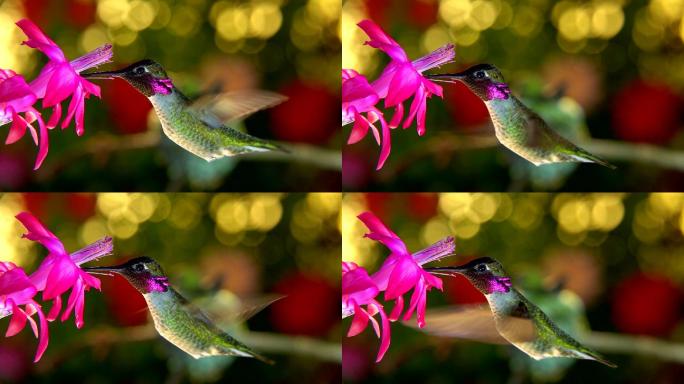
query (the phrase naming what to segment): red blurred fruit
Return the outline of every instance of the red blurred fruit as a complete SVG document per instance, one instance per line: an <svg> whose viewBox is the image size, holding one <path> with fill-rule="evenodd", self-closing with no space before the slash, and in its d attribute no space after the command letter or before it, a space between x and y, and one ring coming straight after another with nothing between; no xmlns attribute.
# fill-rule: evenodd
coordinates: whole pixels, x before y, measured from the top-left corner
<svg viewBox="0 0 684 384"><path fill-rule="evenodd" d="M431 26L437 21L438 3L436 0L409 0L407 16L409 22L419 27L426 28Z"/></svg>
<svg viewBox="0 0 684 384"><path fill-rule="evenodd" d="M390 221L392 208L391 207L392 201L395 195L391 193L387 192L375 192L373 193L367 193L364 195L366 202L368 210L374 214L384 222L387 223Z"/></svg>
<svg viewBox="0 0 684 384"><path fill-rule="evenodd" d="M362 190L369 182L372 175L372 169L369 165L367 156L362 156L358 151L345 147L343 151L342 164L342 183L345 190Z"/></svg>
<svg viewBox="0 0 684 384"><path fill-rule="evenodd" d="M361 381L367 377L372 369L372 362L375 357L370 355L368 348L355 345L353 345L346 337L342 345L342 376L344 380Z"/></svg>
<svg viewBox="0 0 684 384"><path fill-rule="evenodd" d="M65 19L68 23L76 27L83 29L94 23L96 8L95 0L66 0L66 12L67 16Z"/></svg>
<svg viewBox="0 0 684 384"><path fill-rule="evenodd" d="M627 141L661 144L667 142L675 135L681 116L680 108L682 103L680 97L670 88L666 85L637 80L629 84L616 94L612 108L612 126L618 137Z"/></svg>
<svg viewBox="0 0 684 384"><path fill-rule="evenodd" d="M5 344L0 346L0 382L21 382L25 380L31 369L31 362L32 356L26 350L22 349L17 345L9 345Z"/></svg>
<svg viewBox="0 0 684 384"><path fill-rule="evenodd" d="M24 10L25 16L41 28L46 31L49 18L46 16L51 14L55 7L52 6L53 0L23 0L22 3Z"/></svg>
<svg viewBox="0 0 684 384"><path fill-rule="evenodd" d="M96 196L91 193L70 193L66 195L66 211L69 216L79 221L83 221L89 218L95 214L96 200Z"/></svg>
<svg viewBox="0 0 684 384"><path fill-rule="evenodd" d="M0 190L21 190L24 185L29 181L31 165L18 153L0 153Z"/></svg>
<svg viewBox="0 0 684 384"><path fill-rule="evenodd" d="M287 101L269 110L271 119L272 134L279 139L292 142L301 142L315 144L321 144L327 142L334 133L339 129L340 101L339 96L334 95L328 88L322 85L295 81L278 90L279 92L289 97Z"/></svg>
<svg viewBox="0 0 684 384"><path fill-rule="evenodd" d="M102 284L102 291L105 296L107 306L116 323L122 326L135 326L145 324L148 318L147 306L143 296L122 277L118 275L110 277L106 276L101 278Z"/></svg>
<svg viewBox="0 0 684 384"><path fill-rule="evenodd" d="M30 212L35 216L39 218L43 217L47 213L48 203L51 197L50 193L37 193L25 193L22 195L26 209L26 210Z"/></svg>
<svg viewBox="0 0 684 384"><path fill-rule="evenodd" d="M278 301L270 306L270 319L275 329L283 333L316 336L322 336L329 332L334 325L339 322L339 302L340 294L339 287L334 287L325 279L317 276L298 274L294 274L281 279L274 287L274 292L286 295L284 299Z"/></svg>
<svg viewBox="0 0 684 384"><path fill-rule="evenodd" d="M364 2L368 18L372 20L379 25L384 27L387 20L387 15L389 10L394 4L394 0L365 0Z"/></svg>
<svg viewBox="0 0 684 384"><path fill-rule="evenodd" d="M425 221L431 218L437 213L438 197L436 193L412 193L408 195L408 214L413 217L420 220Z"/></svg>
<svg viewBox="0 0 684 384"><path fill-rule="evenodd" d="M671 281L664 277L654 275L636 274L625 279L616 287L613 297L612 313L613 321L619 330L630 333L660 336L669 334L676 326L680 318L681 300L682 302L681 291Z"/></svg>
<svg viewBox="0 0 684 384"><path fill-rule="evenodd" d="M466 128L480 126L489 122L489 113L483 101L472 92L462 83L458 82L452 84L444 84L445 96L443 99L447 101L451 115L457 124Z"/></svg>
<svg viewBox="0 0 684 384"><path fill-rule="evenodd" d="M127 134L133 134L147 131L147 120L149 112L152 108L148 99L124 81L120 79L115 80L107 82L103 85L105 95L103 98L109 107L109 115L117 129L120 133Z"/></svg>

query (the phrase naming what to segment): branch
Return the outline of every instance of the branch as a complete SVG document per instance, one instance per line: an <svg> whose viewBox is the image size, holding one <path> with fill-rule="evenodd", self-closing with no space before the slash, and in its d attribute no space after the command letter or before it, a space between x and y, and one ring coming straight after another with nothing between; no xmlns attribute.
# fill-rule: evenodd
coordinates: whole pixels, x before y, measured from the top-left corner
<svg viewBox="0 0 684 384"><path fill-rule="evenodd" d="M575 143L579 146L594 154L598 155L608 160L634 162L655 165L665 169L684 171L684 151L665 148L648 144L633 143L614 140L596 139L590 138ZM379 176L384 180L390 179L412 165L417 159L429 157L450 156L455 152L488 148L500 146L499 142L493 134L479 135L456 134L448 132L441 132L433 137L422 142L422 145L408 151L399 158L395 165L380 173ZM503 146L500 150L506 150Z"/></svg>
<svg viewBox="0 0 684 384"><path fill-rule="evenodd" d="M241 155L241 159L264 161L274 161L295 162L313 164L320 168L332 170L342 170L342 155L341 151L321 148L314 146L305 144L285 143L278 143L290 152L280 152L276 151L262 152L257 152Z"/></svg>
<svg viewBox="0 0 684 384"><path fill-rule="evenodd" d="M634 336L603 332L589 331L582 338L582 343L597 350L609 353L617 353L630 354L655 357L665 361L670 361L680 363L684 363L684 344L675 343L645 336Z"/></svg>
<svg viewBox="0 0 684 384"><path fill-rule="evenodd" d="M83 143L68 150L58 159L44 164L40 172L36 173L36 177L40 182L48 179L70 164L85 156L92 156L101 161L105 160L110 155L116 152L157 147L161 139L161 131L156 129L150 129L143 133L127 135L118 135L107 133L100 133L93 137L88 139ZM289 153L267 152L240 155L240 159L256 161L273 161L307 163L322 169L342 170L342 160L341 151L322 148L306 144L292 143L278 143L290 151Z"/></svg>
<svg viewBox="0 0 684 384"><path fill-rule="evenodd" d="M590 152L601 156L610 160L621 160L656 165L666 169L671 169L684 171L684 152L677 150L670 149L647 144L640 144L600 139L591 139L578 144Z"/></svg>
<svg viewBox="0 0 684 384"><path fill-rule="evenodd" d="M152 340L160 337L152 325L148 324L140 326L121 328L102 326L84 333L77 339L61 348L56 352L46 355L35 368L41 372L49 372L56 365L68 359L79 349L92 348L96 352L106 350L113 345L120 343L128 343ZM256 350L271 353L275 353L306 356L311 358L338 363L342 362L341 349L339 344L301 336L291 336L272 333L246 331L235 335L243 342Z"/></svg>

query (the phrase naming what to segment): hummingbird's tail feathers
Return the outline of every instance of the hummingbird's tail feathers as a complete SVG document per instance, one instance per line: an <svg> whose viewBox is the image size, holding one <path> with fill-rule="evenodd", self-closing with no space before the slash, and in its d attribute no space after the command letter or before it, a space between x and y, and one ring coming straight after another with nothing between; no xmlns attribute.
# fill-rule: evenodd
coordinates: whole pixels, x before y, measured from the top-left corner
<svg viewBox="0 0 684 384"><path fill-rule="evenodd" d="M583 347L579 352L580 352L582 357L589 360L593 360L603 364L611 368L617 368L618 366L610 361L598 353L591 350Z"/></svg>
<svg viewBox="0 0 684 384"><path fill-rule="evenodd" d="M254 352L251 352L251 356L249 357L252 357L260 361L269 365L274 365L275 363L275 361L268 358L262 355L258 354Z"/></svg>
<svg viewBox="0 0 684 384"><path fill-rule="evenodd" d="M290 152L276 143L256 137L224 125L215 128L220 132L217 138L222 146L218 151L219 157L226 156L232 156L246 153L276 151L288 153Z"/></svg>
<svg viewBox="0 0 684 384"><path fill-rule="evenodd" d="M609 163L601 158L590 153L585 150L578 148L577 154L572 155L575 159L581 162L586 162L595 163L606 167L610 169L617 169L617 167Z"/></svg>

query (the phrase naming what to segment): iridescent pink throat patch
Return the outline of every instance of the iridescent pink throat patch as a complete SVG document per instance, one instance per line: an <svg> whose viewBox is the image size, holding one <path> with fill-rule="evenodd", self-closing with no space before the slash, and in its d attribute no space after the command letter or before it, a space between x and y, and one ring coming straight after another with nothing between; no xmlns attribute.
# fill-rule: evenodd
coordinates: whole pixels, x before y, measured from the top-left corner
<svg viewBox="0 0 684 384"><path fill-rule="evenodd" d="M487 100L503 100L508 99L511 92L507 84L505 83L491 82L487 87Z"/></svg>
<svg viewBox="0 0 684 384"><path fill-rule="evenodd" d="M173 84L171 79L161 79L153 78L150 84L154 94L158 94L167 95L171 93L173 89Z"/></svg>
<svg viewBox="0 0 684 384"><path fill-rule="evenodd" d="M161 276L152 276L146 280L147 286L147 292L164 292L168 291L169 283L167 277Z"/></svg>
<svg viewBox="0 0 684 384"><path fill-rule="evenodd" d="M493 276L488 279L488 285L487 290L488 294L497 292L502 293L506 293L510 291L512 285L510 277L503 277Z"/></svg>

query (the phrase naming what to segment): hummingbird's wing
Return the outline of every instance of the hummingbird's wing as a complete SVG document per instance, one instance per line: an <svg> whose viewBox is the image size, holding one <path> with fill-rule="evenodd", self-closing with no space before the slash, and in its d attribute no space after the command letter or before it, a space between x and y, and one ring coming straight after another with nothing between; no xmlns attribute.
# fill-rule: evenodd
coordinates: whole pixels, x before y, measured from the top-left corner
<svg viewBox="0 0 684 384"><path fill-rule="evenodd" d="M494 317L496 328L501 335L512 344L519 346L526 343L534 343L538 338L538 328L535 323L532 314L533 311L538 310L538 308L533 308L530 302L525 299L519 301L515 307L508 314L496 314Z"/></svg>
<svg viewBox="0 0 684 384"><path fill-rule="evenodd" d="M508 341L500 335L496 328L494 318L491 311L487 305L460 305L458 306L450 306L428 310L425 317L426 323L424 327L419 329L426 333L438 336L445 337L459 338L495 344L508 344ZM413 327L417 327L414 321L408 321L403 323Z"/></svg>
<svg viewBox="0 0 684 384"><path fill-rule="evenodd" d="M223 124L230 124L244 119L256 112L279 104L287 100L287 97L276 93L262 90L242 90L202 96L190 104L190 108L200 111L204 114L212 114Z"/></svg>
<svg viewBox="0 0 684 384"><path fill-rule="evenodd" d="M214 318L218 320L222 323L241 323L249 319L270 305L287 296L272 294L248 298L239 298L228 291L222 290L211 297L204 298L195 302L202 307Z"/></svg>

